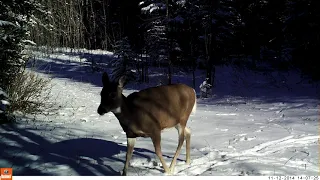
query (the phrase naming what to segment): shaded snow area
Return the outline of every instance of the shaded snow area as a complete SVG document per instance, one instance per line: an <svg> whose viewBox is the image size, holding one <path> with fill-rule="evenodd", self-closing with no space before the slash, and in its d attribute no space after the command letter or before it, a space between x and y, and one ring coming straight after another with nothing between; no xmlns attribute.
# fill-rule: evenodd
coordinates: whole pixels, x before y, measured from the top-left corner
<svg viewBox="0 0 320 180"><path fill-rule="evenodd" d="M206 99L198 99L198 106L196 114L190 117L187 125L192 130L191 143L191 165L185 165L185 144L183 147L176 166L175 175L314 175L318 175L319 169L318 163L319 137L318 127L319 123L319 116L318 85L309 83L301 80L297 73L256 73L229 67L217 67L216 74L216 82L213 88L213 97ZM100 102L101 80L101 72L93 74L88 58L96 58L99 68L108 71L107 63L110 58L110 53L93 54L87 53L78 55L67 52L48 56L38 57L36 63L39 68L35 71L46 78L52 78L52 98L60 108L56 111L51 111L44 115L40 115L33 119L24 118L15 124L0 125L0 167L13 167L15 175L119 175L123 168L126 154L126 137L114 115L110 113L100 117L97 113L97 109ZM164 175L160 162L156 155L150 138L138 138L127 175ZM171 161L177 146L178 138L177 131L173 129L162 132L162 151L168 166ZM150 73L151 82L155 84L143 85L136 84L128 86L124 93L127 95L144 87L155 85L162 74L162 70L153 69ZM192 84L192 75L176 71L173 81ZM197 71L197 93L204 78L204 73Z"/></svg>

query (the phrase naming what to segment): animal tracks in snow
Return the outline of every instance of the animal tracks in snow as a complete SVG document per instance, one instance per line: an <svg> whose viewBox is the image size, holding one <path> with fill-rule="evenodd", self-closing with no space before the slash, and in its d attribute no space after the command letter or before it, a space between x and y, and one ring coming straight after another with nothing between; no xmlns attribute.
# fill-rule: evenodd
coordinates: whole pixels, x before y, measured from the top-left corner
<svg viewBox="0 0 320 180"><path fill-rule="evenodd" d="M299 169L306 168L306 171L316 172L318 167L317 165L303 159L301 156L305 157L310 156L307 146L317 143L319 136L289 136L276 140L263 143L243 151L231 153L219 151L219 150L209 147L205 147L200 149L193 149L192 152L198 151L203 155L197 158L193 158L190 165L186 165L184 161L178 161L175 170L175 175L198 175L211 174L215 175L216 171L221 173L221 170L224 175L241 175L245 174L250 175L270 175L275 174L284 175L286 168L295 168ZM155 173L161 169L159 165L142 159L136 159L132 162L132 166L139 169L143 175L143 171L150 171L147 173L152 173L151 170ZM284 150L287 150L293 147L301 147L305 150L296 150L292 153L296 153L290 158L272 156L273 153ZM255 164L252 168L246 169L241 168L245 163ZM239 141L246 137L246 133L237 135ZM171 159L166 161L170 164ZM298 157L300 154L300 159L294 157ZM268 167L264 166L268 163ZM275 169L270 169L271 166Z"/></svg>
<svg viewBox="0 0 320 180"><path fill-rule="evenodd" d="M273 175L275 174L284 175L286 171L286 168L294 168L301 169L306 168L312 172L317 170L318 166L302 159L294 159L298 154L302 154L304 156L309 156L310 154L307 150L306 146L317 143L319 136L288 136L277 140L266 142L240 152L231 153L220 151L210 147L206 147L198 149L192 149L192 153L199 152L203 155L197 158L193 158L190 165L186 165L184 161L178 161L176 166L174 175L203 175L207 174L218 175L222 172L223 175ZM136 174L138 169L140 174L157 174L161 169L159 163L144 159L136 159L135 157L131 164ZM289 149L292 147L305 147L304 150L295 150L295 155L290 158L267 156L279 151ZM238 141L246 139L246 134L245 133L236 135ZM244 169L246 163L254 164L258 167L254 166L248 169ZM171 162L170 157L167 163ZM264 166L268 163L268 167ZM273 166L273 170L269 168ZM251 140L248 137L247 140Z"/></svg>
<svg viewBox="0 0 320 180"><path fill-rule="evenodd" d="M202 157L192 160L191 166L182 165L176 167L176 175L200 175L219 168L224 169L225 173L223 174L238 175L244 174L263 175L270 175L275 174L284 175L286 171L286 168L292 168L303 169L308 172L317 172L318 168L317 164L312 163L301 158L296 158L298 155L306 157L311 155L310 154L307 147L318 142L319 136L289 136L276 140L263 143L241 152L229 153L219 151L208 147L200 149L198 150L202 152L206 152ZM291 158L267 156L276 152L290 149L294 147L296 149L300 147L305 150L293 150L295 154ZM260 171L253 168L245 171L240 169L239 166L247 163L254 164L258 166L265 166L265 164L269 164L269 168L256 168L261 170ZM245 137L247 134L238 134L239 140ZM273 165L274 169L269 169L271 164ZM238 174L235 169L239 168Z"/></svg>
<svg viewBox="0 0 320 180"><path fill-rule="evenodd" d="M253 148L246 151L243 153L255 153L253 152L259 153L262 155L270 154L276 150L286 149L294 146L295 147L304 147L310 144L318 143L317 142L320 136L311 136L299 137L290 136L277 140L264 143L261 144L254 147Z"/></svg>
<svg viewBox="0 0 320 180"><path fill-rule="evenodd" d="M219 130L223 132L226 132L230 129L224 129L216 128L216 130Z"/></svg>
<svg viewBox="0 0 320 180"><path fill-rule="evenodd" d="M251 137L248 137L247 134L243 133L245 134L239 134L234 136L237 136L231 139L229 139L229 145L232 144L242 141L251 141L257 138L255 136Z"/></svg>
<svg viewBox="0 0 320 180"><path fill-rule="evenodd" d="M217 116L237 116L237 114L235 113L216 113Z"/></svg>

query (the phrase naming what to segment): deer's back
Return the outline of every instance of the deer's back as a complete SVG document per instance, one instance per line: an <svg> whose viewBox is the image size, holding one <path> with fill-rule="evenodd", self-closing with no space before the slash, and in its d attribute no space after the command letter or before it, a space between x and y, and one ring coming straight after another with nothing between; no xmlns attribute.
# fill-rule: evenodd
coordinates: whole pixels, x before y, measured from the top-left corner
<svg viewBox="0 0 320 180"><path fill-rule="evenodd" d="M136 118L144 119L143 123L153 125L157 124L159 128L163 129L175 126L178 122L179 124L181 120L187 120L192 110L193 106L195 102L195 93L192 87L183 84L176 84L170 85L161 86L150 88L137 92L131 94L126 98L130 104L132 108L132 112L134 116L139 116Z"/></svg>

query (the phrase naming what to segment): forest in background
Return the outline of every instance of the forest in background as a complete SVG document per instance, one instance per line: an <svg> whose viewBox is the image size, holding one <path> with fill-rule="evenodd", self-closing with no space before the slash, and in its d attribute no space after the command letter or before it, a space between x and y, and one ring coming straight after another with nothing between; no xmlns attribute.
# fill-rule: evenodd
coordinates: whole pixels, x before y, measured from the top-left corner
<svg viewBox="0 0 320 180"><path fill-rule="evenodd" d="M319 37L320 31L318 22L320 13L319 2L314 0L191 0L109 0L64 0L39 2L44 6L46 13L35 15L37 22L31 29L31 39L39 46L103 49L115 52L123 59L116 66L127 66L119 68L119 74L125 73L134 76L133 72L124 69L138 68L138 72L144 73L143 69L153 65L159 65L167 68L168 83L171 82L172 67L179 67L186 69L205 68L210 82L214 82L214 66L220 64L235 64L258 70L260 64L267 64L274 69L281 70L287 70L291 68L298 68L303 74L311 76L315 80L320 78L316 57L319 46ZM144 54L148 58L142 58ZM140 77L144 77L141 73Z"/></svg>
<svg viewBox="0 0 320 180"><path fill-rule="evenodd" d="M52 48L61 47L96 49L101 49L115 52L117 59L113 62L114 78L124 74L142 82L147 82L148 68L152 66L162 67L166 69L168 83L171 83L171 75L174 67L194 72L196 68L206 70L209 82L214 83L215 71L215 66L223 64L234 64L254 70L287 70L293 68L300 70L302 74L316 80L320 80L319 66L317 62L317 51L319 47L319 37L320 31L318 22L320 11L319 1L315 0L191 0L54 0L15 0L15 1L0 1L0 15L1 67L4 73L6 67L18 67L11 72L18 71L26 60L22 52L26 45L44 46ZM6 79L5 75L1 75L2 79ZM16 61L10 59L21 59Z"/></svg>

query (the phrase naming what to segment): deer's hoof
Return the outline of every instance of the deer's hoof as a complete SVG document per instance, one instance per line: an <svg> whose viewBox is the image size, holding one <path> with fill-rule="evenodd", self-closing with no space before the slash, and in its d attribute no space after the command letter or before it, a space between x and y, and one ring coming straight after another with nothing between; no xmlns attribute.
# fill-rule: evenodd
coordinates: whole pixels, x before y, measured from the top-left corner
<svg viewBox="0 0 320 180"><path fill-rule="evenodd" d="M175 170L175 168L173 167L169 167L170 173L170 175L173 175Z"/></svg>

